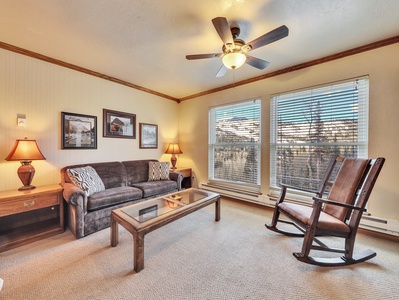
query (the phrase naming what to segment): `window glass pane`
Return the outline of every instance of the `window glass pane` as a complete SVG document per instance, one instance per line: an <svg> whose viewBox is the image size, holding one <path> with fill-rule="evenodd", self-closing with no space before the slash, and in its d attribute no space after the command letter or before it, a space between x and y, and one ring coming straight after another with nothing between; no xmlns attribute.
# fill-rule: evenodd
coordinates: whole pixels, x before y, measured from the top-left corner
<svg viewBox="0 0 399 300"><path fill-rule="evenodd" d="M248 101L211 108L209 112L209 178L210 180L241 184L260 185L260 179L260 100L251 100Z"/></svg>
<svg viewBox="0 0 399 300"><path fill-rule="evenodd" d="M317 190L326 168L332 156L339 155L349 157L367 157L368 115L368 78L364 77L357 79L299 91L271 96L271 187L276 187L280 182L306 189Z"/></svg>

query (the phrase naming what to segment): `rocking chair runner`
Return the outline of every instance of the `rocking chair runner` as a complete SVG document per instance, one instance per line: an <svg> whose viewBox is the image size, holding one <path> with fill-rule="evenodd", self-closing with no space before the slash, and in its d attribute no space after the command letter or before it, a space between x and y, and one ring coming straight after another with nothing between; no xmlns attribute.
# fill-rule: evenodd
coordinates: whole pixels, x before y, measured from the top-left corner
<svg viewBox="0 0 399 300"><path fill-rule="evenodd" d="M330 163L320 187L316 193L312 207L285 201L287 188L293 188L282 184L280 195L275 206L272 223L265 226L270 230L290 236L304 237L302 252L292 253L299 261L322 266L340 266L353 264L365 261L377 255L374 251L367 250L354 256L353 252L356 235L362 214L377 178L384 163L385 158L369 159L359 159L336 157ZM345 239L345 249L338 249L330 248L319 240L315 236L333 236ZM309 256L311 250L327 251L345 254L336 258L319 258ZM287 231L276 227L279 222L293 225L303 233ZM338 162L342 164L333 183L329 179ZM327 186L331 188L327 198L322 198ZM282 214L292 221L281 219L279 214Z"/></svg>

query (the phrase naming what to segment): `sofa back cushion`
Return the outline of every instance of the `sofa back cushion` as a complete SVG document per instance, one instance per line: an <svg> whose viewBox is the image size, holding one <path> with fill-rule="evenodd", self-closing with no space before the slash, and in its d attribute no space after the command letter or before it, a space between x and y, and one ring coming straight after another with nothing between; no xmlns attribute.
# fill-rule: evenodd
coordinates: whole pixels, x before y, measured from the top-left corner
<svg viewBox="0 0 399 300"><path fill-rule="evenodd" d="M106 189L123 186L126 186L126 173L124 165L120 162L105 162L101 163L94 163L75 165L67 166L61 169L61 182L66 182L73 183L68 176L66 170L68 169L81 168L79 167L91 166L97 173L101 179Z"/></svg>
<svg viewBox="0 0 399 300"><path fill-rule="evenodd" d="M147 182L149 178L149 162L159 162L156 160L152 159L150 160L140 160L124 161L121 163L125 166L127 177L127 183L129 186L135 183L143 182Z"/></svg>

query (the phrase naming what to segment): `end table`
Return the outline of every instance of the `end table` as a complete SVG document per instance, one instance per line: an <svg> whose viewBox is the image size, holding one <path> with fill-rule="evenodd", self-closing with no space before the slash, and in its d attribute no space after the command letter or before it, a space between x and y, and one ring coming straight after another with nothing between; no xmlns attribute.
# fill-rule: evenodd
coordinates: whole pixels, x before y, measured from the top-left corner
<svg viewBox="0 0 399 300"><path fill-rule="evenodd" d="M0 191L0 252L8 250L53 235L64 232L64 210L62 192L62 187L56 183L52 185L39 186L34 189L21 191L16 190Z"/></svg>

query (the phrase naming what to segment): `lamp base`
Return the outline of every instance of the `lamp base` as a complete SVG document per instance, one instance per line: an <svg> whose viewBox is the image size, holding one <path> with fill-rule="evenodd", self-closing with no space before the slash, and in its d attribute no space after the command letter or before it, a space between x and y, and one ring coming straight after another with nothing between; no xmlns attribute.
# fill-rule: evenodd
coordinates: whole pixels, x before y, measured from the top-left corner
<svg viewBox="0 0 399 300"><path fill-rule="evenodd" d="M172 154L171 160L172 168L170 169L174 169L172 170L176 169L176 165L175 167L177 160L177 156L176 158L175 154Z"/></svg>
<svg viewBox="0 0 399 300"><path fill-rule="evenodd" d="M23 186L17 190L26 190L33 189L36 187L32 185L31 185L35 172L35 168L31 165L31 161L21 161L21 165L18 170L17 172L20 179L23 184Z"/></svg>
<svg viewBox="0 0 399 300"><path fill-rule="evenodd" d="M23 186L18 189L20 191L28 190L36 188L36 186L30 185L25 185L27 186Z"/></svg>

